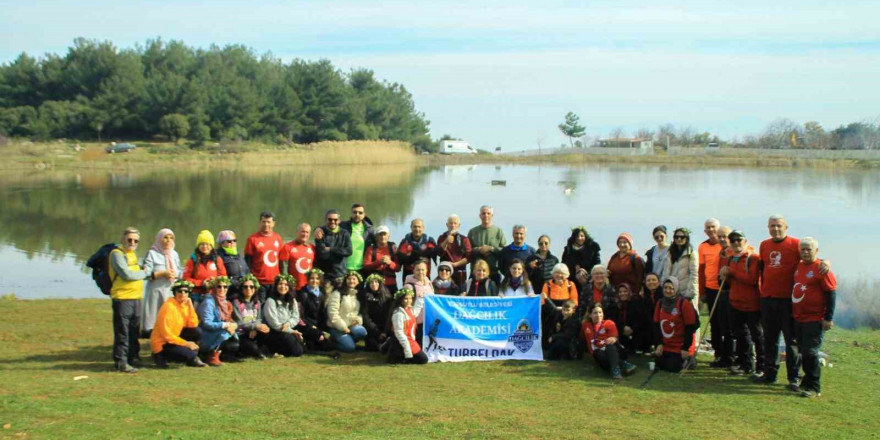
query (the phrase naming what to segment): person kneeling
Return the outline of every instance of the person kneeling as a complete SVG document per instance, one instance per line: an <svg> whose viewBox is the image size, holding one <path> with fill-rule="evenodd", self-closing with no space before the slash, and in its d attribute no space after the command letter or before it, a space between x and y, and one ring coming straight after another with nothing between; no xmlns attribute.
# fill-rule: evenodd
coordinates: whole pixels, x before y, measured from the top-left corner
<svg viewBox="0 0 880 440"><path fill-rule="evenodd" d="M626 361L626 352L620 344L618 338L618 329L612 320L604 320L604 313L600 304L596 303L591 307L589 315L585 316L582 328L583 335L590 353L601 368L611 373L612 379L619 380L623 378L622 373L628 375L637 368L632 364Z"/></svg>
<svg viewBox="0 0 880 440"><path fill-rule="evenodd" d="M214 277L205 283L209 286L210 292L198 306L199 325L203 334L201 344L202 351L207 358L206 363L211 366L222 366L221 353L224 361L235 361L239 348L239 341L236 334L237 325L232 319L232 307L226 298L231 282L227 276Z"/></svg>
<svg viewBox="0 0 880 440"><path fill-rule="evenodd" d="M428 358L415 339L416 317L420 313L424 303L424 299L419 297L413 305L415 295L413 290L408 288L402 288L395 293L395 299L390 318L390 324L394 337L389 338L388 363L424 364L428 362Z"/></svg>
<svg viewBox="0 0 880 440"><path fill-rule="evenodd" d="M678 293L679 285L678 279L673 276L667 276L663 284L663 297L655 304L654 321L657 326L655 340L657 347L654 353L657 358L656 368L676 373L681 371L685 360L690 358L690 350L694 343L694 333L700 325L693 305Z"/></svg>
<svg viewBox="0 0 880 440"><path fill-rule="evenodd" d="M279 275L275 277L274 284L265 305L264 316L265 323L269 326L270 330L265 339L267 348L273 353L277 353L287 357L297 357L302 355L304 351L302 333L294 329L300 322L299 307L291 290L291 286L296 284L294 278L288 275Z"/></svg>
<svg viewBox="0 0 880 440"><path fill-rule="evenodd" d="M179 280L173 284L171 288L173 296L162 305L157 316L155 325L150 338L153 360L158 368L167 368L167 361L183 362L190 366L199 367L207 366L198 357L198 342L201 338L201 332L198 326L199 322L196 312L189 297L194 285L186 280Z"/></svg>
<svg viewBox="0 0 880 440"><path fill-rule="evenodd" d="M568 359L575 359L579 357L579 352L578 335L580 328L579 319L575 316L576 304L572 300L568 300L563 303L561 312L556 312L550 326L552 334L547 341L548 351L547 356L547 360Z"/></svg>

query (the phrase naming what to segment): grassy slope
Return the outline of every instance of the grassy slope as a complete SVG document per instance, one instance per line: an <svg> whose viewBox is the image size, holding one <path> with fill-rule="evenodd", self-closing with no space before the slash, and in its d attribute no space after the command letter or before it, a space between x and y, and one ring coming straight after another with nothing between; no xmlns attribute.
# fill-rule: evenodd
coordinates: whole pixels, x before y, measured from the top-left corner
<svg viewBox="0 0 880 440"><path fill-rule="evenodd" d="M619 438L866 438L880 430L878 418L880 332L836 330L828 334L824 349L831 354L834 367L823 369L824 395L813 402L798 398L779 387L768 388L703 367L683 377L661 373L644 390L638 386L646 376L644 357L637 360L641 371L621 384L614 384L590 362L508 362L388 366L375 354L355 354L338 361L316 356L248 362L215 369L174 368L167 371L146 369L133 376L111 372L110 303L102 300L51 300L29 301L2 299L0 305L4 318L0 324L0 424L12 426L0 430L0 437L33 438L312 438L340 437L389 438L413 437L572 438L610 437ZM82 374L89 379L73 381Z"/></svg>

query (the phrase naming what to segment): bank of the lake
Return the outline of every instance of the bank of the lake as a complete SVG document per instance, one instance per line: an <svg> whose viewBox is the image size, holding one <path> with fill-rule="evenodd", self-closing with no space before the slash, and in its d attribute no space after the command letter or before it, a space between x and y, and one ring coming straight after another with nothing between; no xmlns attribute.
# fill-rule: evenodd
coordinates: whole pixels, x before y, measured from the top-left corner
<svg viewBox="0 0 880 440"><path fill-rule="evenodd" d="M168 142L132 141L138 148L131 153L109 154L104 151L108 143L82 143L64 140L47 142L12 141L0 147L4 160L0 165L0 170L61 169L141 169L166 167L170 162L176 166L205 166L225 168L241 165L269 165L273 166L417 163L434 166L478 164L554 164L558 165L631 164L694 166L805 168L836 168L871 169L880 167L880 154L836 151L788 150L750 150L731 148L723 148L708 152L700 148L677 148L673 154L657 147L651 154L629 154L618 149L574 149L546 154L493 154L459 155L417 154L410 143L395 141L350 141L279 145L256 142L233 142L215 143L195 148Z"/></svg>
<svg viewBox="0 0 880 440"><path fill-rule="evenodd" d="M591 361L528 362L524 361L431 364L423 366L388 366L380 355L372 353L345 355L336 361L322 355L272 359L201 369L174 367L168 370L149 369L148 344L141 345L148 367L134 376L111 371L111 313L109 300L15 300L0 297L0 372L4 377L0 389L0 437L31 438L410 438L707 438L739 438L834 439L871 438L880 428L876 412L880 399L878 376L880 331L835 329L827 333L823 348L833 365L822 371L823 395L814 401L800 398L778 385L770 387L701 366L683 376L659 373L642 389L648 358L638 356L636 374L616 385Z"/></svg>

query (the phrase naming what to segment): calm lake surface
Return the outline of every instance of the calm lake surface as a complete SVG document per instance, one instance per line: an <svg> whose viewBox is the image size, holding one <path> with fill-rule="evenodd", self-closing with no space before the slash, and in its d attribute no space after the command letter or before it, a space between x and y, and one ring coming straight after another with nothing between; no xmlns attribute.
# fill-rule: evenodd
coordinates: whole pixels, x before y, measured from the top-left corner
<svg viewBox="0 0 880 440"><path fill-rule="evenodd" d="M374 167L297 167L230 170L112 173L99 171L2 174L0 182L0 295L13 293L19 298L103 298L82 264L102 244L119 240L120 233L129 224L142 230L142 242L138 252L143 258L159 228L170 227L177 234L177 250L183 260L192 253L198 230L234 229L241 241L257 229L259 212L272 209L279 219L277 229L286 240L292 239L298 222L320 223L326 209L337 208L346 219L352 202L364 203L373 222L390 226L393 241L400 242L412 218L424 218L430 236L442 234L448 213L460 214L464 231L478 224L478 210L483 203L495 206L495 223L509 235L514 223L528 226L527 242L534 247L540 233L552 238L551 251L559 257L571 227L584 224L602 247L603 262L612 254L618 233L630 231L641 254L652 246L651 229L661 223L671 230L678 226L690 227L695 245L704 239L703 220L715 216L727 225L742 229L755 247L767 236L766 217L779 212L788 218L790 234L799 237L811 235L820 241L820 257L831 259L840 280L878 279L868 247L880 241L880 174L874 172L783 169L679 168L664 166L515 166L475 165L428 168L400 165Z"/></svg>

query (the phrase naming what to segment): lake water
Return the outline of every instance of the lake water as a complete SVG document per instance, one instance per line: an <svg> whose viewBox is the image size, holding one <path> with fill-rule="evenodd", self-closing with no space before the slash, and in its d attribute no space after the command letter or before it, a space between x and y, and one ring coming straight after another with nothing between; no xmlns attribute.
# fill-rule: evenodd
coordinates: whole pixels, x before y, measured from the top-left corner
<svg viewBox="0 0 880 440"><path fill-rule="evenodd" d="M373 222L390 226L393 241L400 241L413 217L424 218L430 236L442 234L448 213L460 214L464 231L479 223L478 210L483 203L495 206L495 222L508 234L515 223L528 227L528 243L536 247L537 235L548 234L552 240L551 251L559 257L571 227L584 224L602 247L603 262L611 256L617 235L625 230L635 237L635 248L643 253L652 244L651 231L655 225L680 226L690 227L694 244L703 240L703 220L717 216L723 223L743 230L755 246L767 236L766 218L775 212L786 215L792 236L812 235L820 241L820 257L831 259L840 280L877 279L867 246L880 240L880 175L875 172L784 169L682 168L663 166L514 166L476 165L429 168L397 165L373 167L283 167L221 171L156 171L139 173L77 172L6 173L0 176L0 295L13 293L20 298L102 298L82 264L102 244L118 240L122 230L131 224L143 232L139 256L144 256L159 228L170 227L177 233L177 249L183 260L192 252L197 231L234 229L242 240L258 228L258 214L265 209L276 212L280 234L290 240L299 221L320 222L326 209L337 208L345 219L352 202L364 203Z"/></svg>

